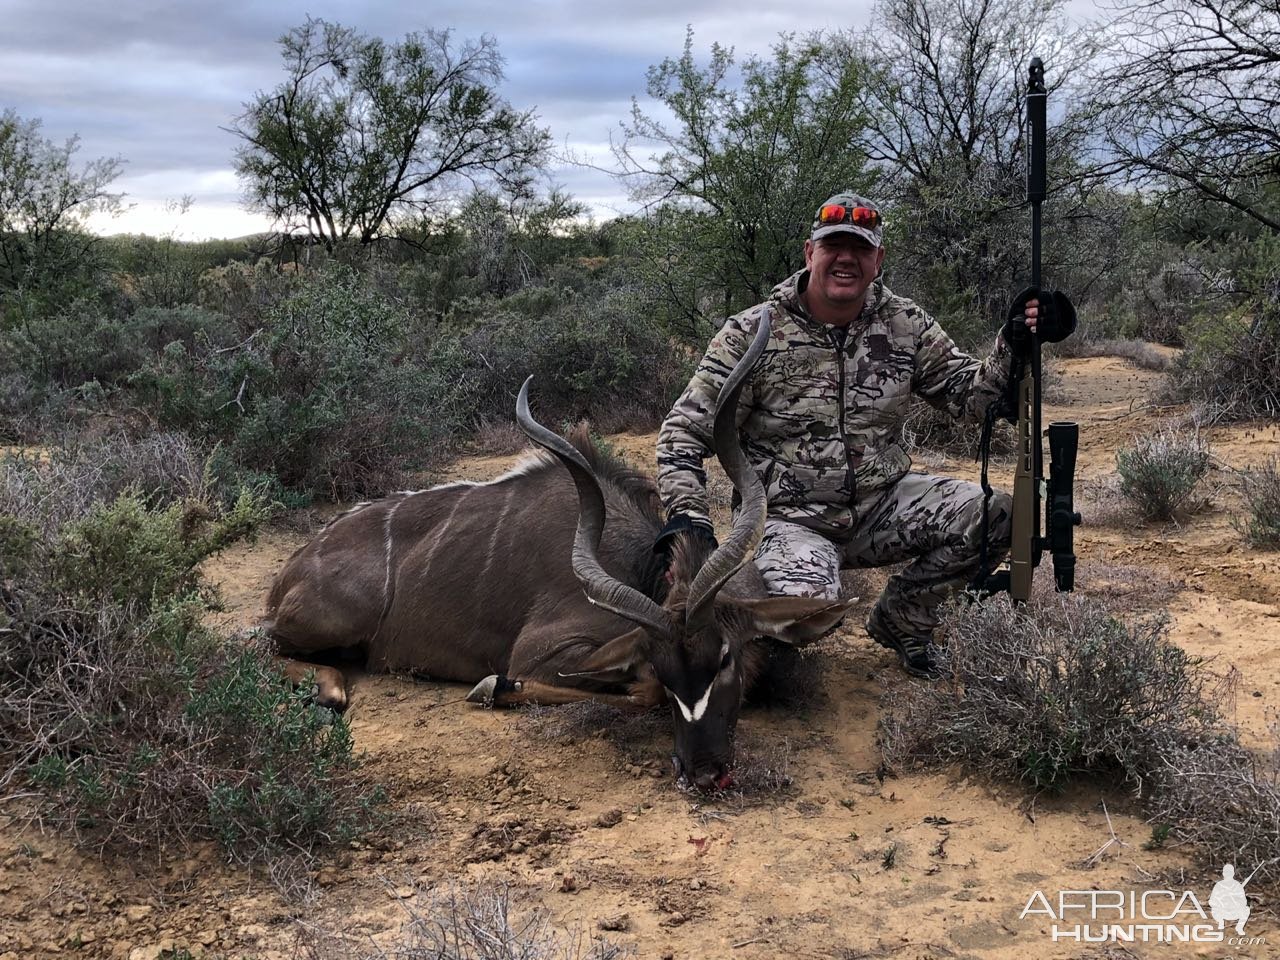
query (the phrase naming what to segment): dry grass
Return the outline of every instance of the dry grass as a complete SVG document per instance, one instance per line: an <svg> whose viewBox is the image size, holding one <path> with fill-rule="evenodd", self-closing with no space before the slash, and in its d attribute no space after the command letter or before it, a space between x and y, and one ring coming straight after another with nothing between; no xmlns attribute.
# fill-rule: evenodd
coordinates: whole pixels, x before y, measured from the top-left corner
<svg viewBox="0 0 1280 960"><path fill-rule="evenodd" d="M1053 346L1053 356L1064 358L1107 357L1118 357L1129 361L1139 368L1160 372L1168 370L1171 364L1171 358L1147 341L1130 339L1090 339L1073 337Z"/></svg>

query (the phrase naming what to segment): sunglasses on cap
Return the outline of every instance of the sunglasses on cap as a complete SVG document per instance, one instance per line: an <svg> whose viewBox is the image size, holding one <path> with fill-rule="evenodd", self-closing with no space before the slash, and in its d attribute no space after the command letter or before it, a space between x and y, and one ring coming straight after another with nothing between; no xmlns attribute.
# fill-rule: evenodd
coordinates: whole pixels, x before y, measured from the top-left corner
<svg viewBox="0 0 1280 960"><path fill-rule="evenodd" d="M867 229L875 229L881 225L881 215L878 210L864 206L849 207L837 204L828 204L820 208L817 219L820 224L827 226L848 222L854 226Z"/></svg>

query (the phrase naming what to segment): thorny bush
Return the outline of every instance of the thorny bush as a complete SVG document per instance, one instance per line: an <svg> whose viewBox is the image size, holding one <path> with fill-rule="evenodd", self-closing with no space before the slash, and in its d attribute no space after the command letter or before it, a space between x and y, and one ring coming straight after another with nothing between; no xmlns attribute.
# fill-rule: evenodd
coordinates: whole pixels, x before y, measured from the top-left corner
<svg viewBox="0 0 1280 960"><path fill-rule="evenodd" d="M437 889L421 899L422 907L403 901L409 917L396 941L386 950L371 944L368 938L334 933L308 932L302 939L302 956L309 960L389 960L394 957L420 960L621 960L635 955L631 949L602 937L583 942L583 936L557 932L546 909L519 910L513 905L510 886L487 884L471 888L453 886Z"/></svg>
<svg viewBox="0 0 1280 960"><path fill-rule="evenodd" d="M1248 512L1247 516L1238 518L1236 524L1251 545L1258 548L1273 549L1280 548L1280 457L1273 457L1265 466L1255 469L1247 469L1242 472L1242 489Z"/></svg>
<svg viewBox="0 0 1280 960"><path fill-rule="evenodd" d="M1234 738L1219 709L1228 702L1233 678L1215 675L1205 660L1191 655L1169 641L1166 618L1119 619L1102 603L1082 594L1052 594L1043 577L1031 604L1023 609L1002 595L977 603L959 598L947 606L942 627L947 643L940 653L944 682L908 685L891 705L881 725L882 745L890 764L943 764L955 762L1027 782L1038 789L1058 789L1079 775L1120 776L1140 793L1162 786L1170 775L1165 760L1173 751Z"/></svg>
<svg viewBox="0 0 1280 960"><path fill-rule="evenodd" d="M1153 795L1147 812L1155 830L1176 840L1192 844L1214 865L1230 862L1258 865L1258 877L1251 889L1280 880L1280 742L1273 727L1271 751L1261 757L1229 738L1178 747L1165 758L1165 775L1161 777L1162 788Z"/></svg>

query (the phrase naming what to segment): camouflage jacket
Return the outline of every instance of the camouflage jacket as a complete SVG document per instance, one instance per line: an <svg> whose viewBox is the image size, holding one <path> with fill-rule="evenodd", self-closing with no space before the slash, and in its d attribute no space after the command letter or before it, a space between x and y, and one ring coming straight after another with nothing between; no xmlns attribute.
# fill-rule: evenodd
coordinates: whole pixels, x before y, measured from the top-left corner
<svg viewBox="0 0 1280 960"><path fill-rule="evenodd" d="M768 301L729 318L711 342L690 383L661 426L657 450L659 491L668 510L707 519L706 475L701 462L710 454L714 407L721 384L751 342L764 306L771 306L771 341L741 395L737 421L745 453L761 477L768 497L769 515L804 525L838 541L850 538L859 508L899 480L912 464L899 442L912 393L958 418L980 420L989 404L1004 392L1012 355L1001 337L985 362L961 353L940 325L911 301L894 295L878 281L871 287L862 316L848 327L842 347L837 330L810 317L799 298L809 277L803 270L775 287Z"/></svg>

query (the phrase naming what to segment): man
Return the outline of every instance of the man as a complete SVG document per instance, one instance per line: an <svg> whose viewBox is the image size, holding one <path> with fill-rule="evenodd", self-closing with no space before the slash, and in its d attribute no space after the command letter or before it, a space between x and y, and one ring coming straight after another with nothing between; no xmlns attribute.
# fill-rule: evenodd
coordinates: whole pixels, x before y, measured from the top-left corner
<svg viewBox="0 0 1280 960"><path fill-rule="evenodd" d="M978 484L908 472L911 462L898 439L913 393L956 417L976 421L1005 394L1014 352L1028 353L1033 330L1048 340L1062 340L1074 327L1074 311L1064 294L1020 293L990 356L984 362L961 353L936 322L911 301L893 294L880 279L885 254L880 210L871 200L841 192L821 205L804 248L806 268L776 286L769 300L728 319L711 343L693 378L663 424L658 439L658 484L670 520L654 547L663 552L677 531L689 528L713 539L702 460L711 453L712 416L720 385L749 344L764 310L771 316L771 341L741 395L738 418L744 449L765 485L769 506L765 532L755 559L773 595L837 597L840 569L912 561L888 583L865 625L872 639L896 652L908 673L927 676L934 672L930 648L939 602L979 573L984 495ZM1010 542L1011 498L996 492L989 509L990 563L997 564Z"/></svg>

